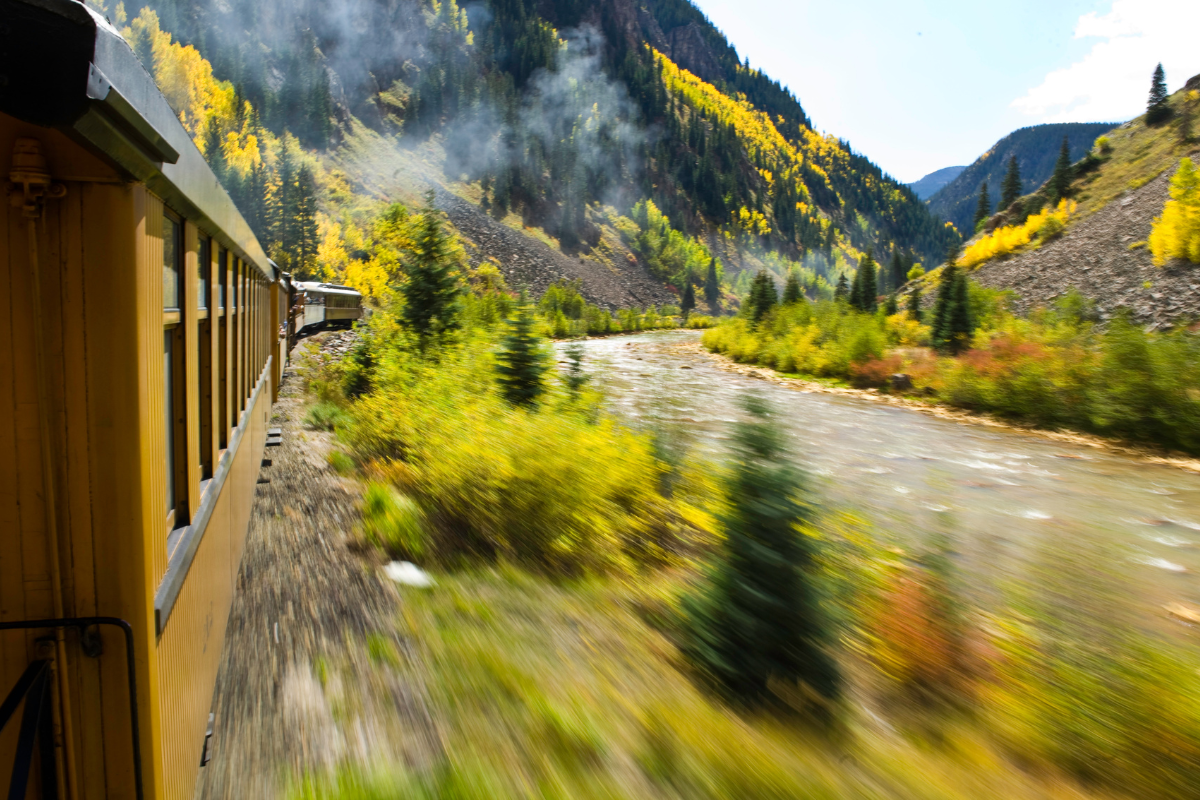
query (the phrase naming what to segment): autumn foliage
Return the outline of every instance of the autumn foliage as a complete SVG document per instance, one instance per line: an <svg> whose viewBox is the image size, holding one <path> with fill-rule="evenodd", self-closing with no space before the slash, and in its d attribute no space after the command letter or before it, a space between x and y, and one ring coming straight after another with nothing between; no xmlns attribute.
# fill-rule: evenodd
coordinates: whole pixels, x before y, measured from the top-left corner
<svg viewBox="0 0 1200 800"><path fill-rule="evenodd" d="M1044 242L1063 230L1076 209L1076 204L1072 201L1064 199L1056 207L1031 216L1023 224L1002 227L965 248L957 264L967 268L973 268L991 259L1012 253L1035 241Z"/></svg>
<svg viewBox="0 0 1200 800"><path fill-rule="evenodd" d="M1194 166L1190 158L1183 158L1170 184L1170 198L1164 208L1162 216L1154 220L1149 245L1156 265L1163 266L1168 260L1179 259L1200 263L1200 172Z"/></svg>

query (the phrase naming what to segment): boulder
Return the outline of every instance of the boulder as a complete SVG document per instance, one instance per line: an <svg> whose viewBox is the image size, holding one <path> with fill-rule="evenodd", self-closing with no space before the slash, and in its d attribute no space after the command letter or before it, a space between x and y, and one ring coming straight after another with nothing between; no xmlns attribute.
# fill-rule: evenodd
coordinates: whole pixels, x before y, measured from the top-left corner
<svg viewBox="0 0 1200 800"><path fill-rule="evenodd" d="M897 373L890 376L890 387L892 391L897 392L911 391L913 388L913 383L910 376L904 373Z"/></svg>

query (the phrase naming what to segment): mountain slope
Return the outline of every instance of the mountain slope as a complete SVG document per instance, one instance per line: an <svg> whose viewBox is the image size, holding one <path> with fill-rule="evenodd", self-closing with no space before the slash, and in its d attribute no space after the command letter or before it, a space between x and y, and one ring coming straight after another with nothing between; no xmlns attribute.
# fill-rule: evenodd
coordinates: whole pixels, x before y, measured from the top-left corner
<svg viewBox="0 0 1200 800"><path fill-rule="evenodd" d="M953 166L940 169L928 174L919 180L908 184L921 201L927 200L961 174L968 167L964 166Z"/></svg>
<svg viewBox="0 0 1200 800"><path fill-rule="evenodd" d="M334 4L313 0L136 0L110 9L113 16L128 11L132 45L161 83L196 73L196 57L163 66L160 28L211 64L207 101L192 90L174 93L197 112L177 109L276 260L303 275L330 272L311 231L329 231L347 209L398 198L372 170L385 167L338 158L362 127L388 142L390 165L414 147L432 144L441 161L422 176L426 186L448 189L514 229L529 232L587 268L624 269L629 257L678 292L688 280L697 286L713 256L727 285L738 270L768 265L779 275L798 268L813 291L827 291L866 251L911 250L920 258L942 252L957 236L932 216L912 191L834 137L818 134L798 101L776 81L745 66L735 49L688 0L495 0L461 7L453 0L348 0ZM305 199L297 164L308 167L319 218L307 225L291 224L288 195ZM633 209L644 200L663 212L662 231L632 230ZM691 256L677 258L661 248L682 243ZM409 202L423 187L413 185L402 197ZM139 15L145 7L158 12L154 21ZM632 246L654 239L656 251ZM112 0L90 0L107 12ZM611 245L617 235L629 251Z"/></svg>
<svg viewBox="0 0 1200 800"><path fill-rule="evenodd" d="M1078 205L1063 233L1040 246L1029 246L1009 257L996 258L982 264L970 276L981 285L1014 291L1016 311L1024 313L1038 306L1047 306L1073 288L1095 303L1098 314L1105 320L1125 308L1142 324L1160 327L1200 317L1200 265L1177 261L1156 268L1146 243L1154 220L1161 215L1168 199L1169 181L1184 156L1200 160L1200 140L1183 141L1181 126L1185 104L1193 117L1200 112L1200 92L1184 88L1169 99L1175 117L1160 126L1148 126L1142 116L1105 134L1105 143L1077 163L1068 196ZM1020 204L1028 209L1044 204L1045 185L1037 194L1023 198ZM989 220L989 228L1021 221L1007 212Z"/></svg>
<svg viewBox="0 0 1200 800"><path fill-rule="evenodd" d="M1090 150L1096 138L1114 127L1114 123L1060 123L1033 126L1020 129L1002 138L953 180L927 200L927 204L934 214L953 223L966 238L970 236L981 184L987 181L993 207L998 203L1002 181L1007 170L1010 157L1016 156L1022 180L1022 193L1030 192L1046 181L1052 174L1064 135L1068 138L1072 162L1078 160Z"/></svg>

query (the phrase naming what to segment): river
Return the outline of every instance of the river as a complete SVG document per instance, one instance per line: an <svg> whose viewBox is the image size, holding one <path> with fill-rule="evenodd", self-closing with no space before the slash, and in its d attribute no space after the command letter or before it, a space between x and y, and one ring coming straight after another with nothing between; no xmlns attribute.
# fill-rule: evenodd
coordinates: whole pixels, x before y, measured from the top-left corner
<svg viewBox="0 0 1200 800"><path fill-rule="evenodd" d="M967 424L856 398L804 391L725 371L712 359L694 349L699 333L678 331L586 340L586 367L606 389L613 411L640 424L653 417L674 423L694 437L695 449L716 460L723 457L732 423L741 416L738 398L751 390L765 395L777 411L796 461L808 472L812 486L826 507L848 508L862 514L901 547L920 549L922 536L939 525L950 525L963 568L975 586L1002 592L1009 580L1020 580L1049 544L1071 553L1071 543L1079 542L1072 559L1103 561L1106 575L1116 575L1130 589L1141 618L1165 619L1164 606L1171 603L1200 604L1200 475L1088 446L1059 442L1031 433Z"/></svg>

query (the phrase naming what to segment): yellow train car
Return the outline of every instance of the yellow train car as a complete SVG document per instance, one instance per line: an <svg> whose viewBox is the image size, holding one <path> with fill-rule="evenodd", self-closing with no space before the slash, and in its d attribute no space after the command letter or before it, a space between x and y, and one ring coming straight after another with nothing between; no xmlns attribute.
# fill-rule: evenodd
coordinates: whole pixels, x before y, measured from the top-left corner
<svg viewBox="0 0 1200 800"><path fill-rule="evenodd" d="M8 183L0 234L0 699L0 786L13 798L191 798L201 762L218 664L288 338L291 292L125 40L104 19L74 0L0 0L0 168Z"/></svg>

